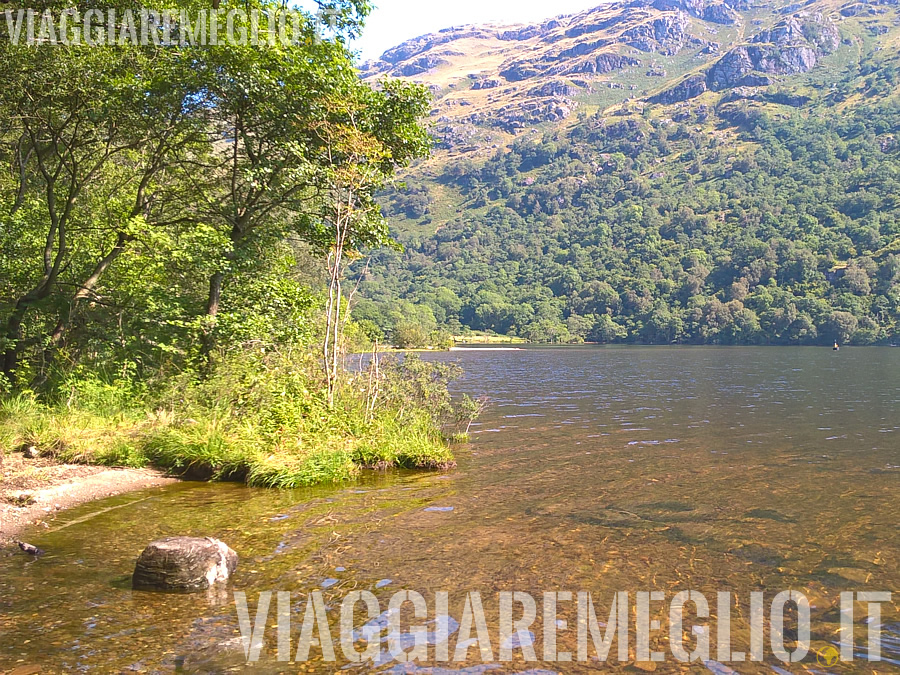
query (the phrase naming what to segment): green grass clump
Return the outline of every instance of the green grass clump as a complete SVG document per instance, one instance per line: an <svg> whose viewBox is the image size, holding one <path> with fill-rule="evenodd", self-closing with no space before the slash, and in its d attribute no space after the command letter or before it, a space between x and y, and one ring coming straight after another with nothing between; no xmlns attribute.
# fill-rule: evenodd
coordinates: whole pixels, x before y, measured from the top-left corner
<svg viewBox="0 0 900 675"><path fill-rule="evenodd" d="M326 387L314 358L308 354L254 353L223 361L204 378L184 375L138 390L118 381L106 382L80 372L55 398L42 401L27 393L0 399L0 445L5 451L35 445L43 455L66 462L133 467L155 466L189 478L207 480L241 480L256 486L288 488L349 480L365 468L385 469L393 467L439 469L454 465L445 435L457 435L478 409L467 397L460 406L451 400L446 384L460 373L453 366L426 364L413 356L342 376L332 406L327 403Z"/></svg>
<svg viewBox="0 0 900 675"><path fill-rule="evenodd" d="M251 466L246 480L249 484L262 487L287 488L312 485L319 483L347 480L358 474L361 468L352 461L351 453L345 449L337 448L332 449L321 447L306 453L289 454L285 453L274 453L258 458Z"/></svg>

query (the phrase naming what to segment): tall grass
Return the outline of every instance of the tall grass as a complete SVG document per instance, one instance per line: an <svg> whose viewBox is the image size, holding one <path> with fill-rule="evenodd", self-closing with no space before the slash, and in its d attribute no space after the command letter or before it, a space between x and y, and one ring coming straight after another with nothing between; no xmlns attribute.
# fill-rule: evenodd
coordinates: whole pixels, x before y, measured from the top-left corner
<svg viewBox="0 0 900 675"><path fill-rule="evenodd" d="M342 377L333 406L327 404L325 384L314 358L310 354L249 352L222 361L212 374L202 379L185 374L138 388L127 381L111 380L81 372L71 375L51 400L41 401L27 393L0 399L0 448L6 451L34 445L43 455L67 462L133 467L156 466L187 477L214 480L243 480L252 485L286 488L350 479L364 468L408 467L438 469L454 464L445 438L473 415L476 407L466 398L461 406L453 403L446 386L458 373L453 367L426 364L413 357L387 364L381 363Z"/></svg>

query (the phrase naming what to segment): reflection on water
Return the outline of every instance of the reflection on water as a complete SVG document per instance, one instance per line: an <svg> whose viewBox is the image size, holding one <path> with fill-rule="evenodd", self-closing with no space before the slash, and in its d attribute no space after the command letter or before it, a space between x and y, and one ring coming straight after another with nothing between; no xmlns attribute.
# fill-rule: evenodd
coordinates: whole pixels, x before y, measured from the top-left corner
<svg viewBox="0 0 900 675"><path fill-rule="evenodd" d="M321 589L335 617L342 597L352 590L372 590L386 604L396 590L419 590L431 604L436 591L450 591L450 614L459 618L466 591L481 591L489 620L496 620L496 594L501 591L591 590L603 614L614 592L698 590L714 600L716 591L731 591L739 603L731 616L734 650L749 649L748 604L750 591L800 590L812 603L814 649L837 640L839 592L898 590L900 463L900 350L882 349L796 349L563 348L440 355L460 361L468 373L460 388L494 401L472 432L472 443L457 450L459 469L449 474L393 473L367 476L354 485L279 492L228 485L184 484L89 504L59 517L48 531L30 532L27 538L49 552L36 562L11 552L0 559L0 668L42 663L49 671L286 672L268 649L261 664L245 667L231 590L246 590L252 606L261 590L290 590L301 612L307 591ZM132 593L127 584L136 556L149 540L174 533L220 537L242 555L234 587L199 595ZM894 662L843 664L840 672L900 671L900 630L895 609L885 606L883 655ZM519 649L511 665L464 663L469 672L557 672L561 665L524 663ZM818 668L813 655L806 664L729 664L738 672L811 672ZM674 665L670 656L657 672L697 672L698 665ZM558 649L575 652L573 631L560 631ZM415 672L386 658L367 669ZM334 673L335 666L313 661L293 668ZM592 672L599 664L570 664L564 672ZM654 633L650 648L667 650L666 634ZM634 665L612 662L604 667L625 671ZM856 639L864 646L865 627L860 625ZM561 605L560 619L575 623ZM665 608L653 616L666 624Z"/></svg>

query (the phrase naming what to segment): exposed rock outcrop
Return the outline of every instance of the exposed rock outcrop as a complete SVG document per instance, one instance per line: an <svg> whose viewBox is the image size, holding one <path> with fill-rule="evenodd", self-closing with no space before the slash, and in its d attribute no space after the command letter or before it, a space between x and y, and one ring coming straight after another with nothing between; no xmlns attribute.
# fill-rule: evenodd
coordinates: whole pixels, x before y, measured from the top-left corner
<svg viewBox="0 0 900 675"><path fill-rule="evenodd" d="M831 21L819 14L795 15L780 22L770 29L762 31L751 39L751 44L739 46L729 51L708 70L702 83L699 75L692 76L670 89L650 99L651 102L670 103L686 100L699 95L708 89L716 91L738 87L763 87L774 83L773 76L806 73L816 66L820 57L836 49L840 43L840 34ZM792 101L784 103L791 106L796 102Z"/></svg>
<svg viewBox="0 0 900 675"><path fill-rule="evenodd" d="M804 105L804 97L790 97L777 101L761 90L783 77L807 72L841 45L841 34L828 15L813 10L825 6L818 0L796 0L795 6L784 7L793 0L777 3L775 20L769 12L743 13L761 7L759 0L616 0L593 9L536 24L509 26L460 26L410 40L386 52L380 60L363 66L363 77L372 82L388 73L425 82L441 81L441 95L454 91L461 95L444 97L431 113L443 126L448 145L458 150L477 146L469 130L478 128L489 139L497 128L513 133L539 124L564 119L576 108L576 96L603 88L638 91L665 89L647 100L653 103L674 104L693 99L709 91L740 91L735 96L794 106ZM831 10L845 9L847 14L869 6L881 12L883 4L900 0L843 0ZM722 31L710 24L760 26L748 37L732 43L736 31ZM624 102L642 94L614 94L610 99ZM626 69L628 77L597 77ZM665 59L690 50L691 59ZM430 74L440 67L440 79Z"/></svg>
<svg viewBox="0 0 900 675"><path fill-rule="evenodd" d="M652 0L649 5L662 11L670 11L681 10L691 15L699 17L702 13L707 3L703 0Z"/></svg>
<svg viewBox="0 0 900 675"><path fill-rule="evenodd" d="M470 26L444 29L436 33L421 36L412 39L384 52L381 56L381 60L392 64L396 64L409 59L437 46L457 40L476 37L490 38L493 34L489 29Z"/></svg>
<svg viewBox="0 0 900 675"><path fill-rule="evenodd" d="M601 21L576 25L570 28L565 32L565 36L571 38L578 37L585 34L604 31L622 22L626 18L625 14L608 18Z"/></svg>
<svg viewBox="0 0 900 675"><path fill-rule="evenodd" d="M542 97L549 97L553 96L570 97L577 95L579 92L579 88L575 86L562 81L551 81L532 89L528 93L529 96Z"/></svg>
<svg viewBox="0 0 900 675"><path fill-rule="evenodd" d="M794 107L801 107L810 102L811 98L806 96L781 92L773 92L761 91L755 88L737 87L721 100L722 105L737 100L754 100L779 104Z"/></svg>
<svg viewBox="0 0 900 675"><path fill-rule="evenodd" d="M566 99L556 99L546 102L538 100L527 101L521 104L504 106L498 110L498 115L492 117L488 120L480 120L483 122L487 121L492 126L514 133L519 130L546 122L556 122L561 121L569 117L576 106L573 102Z"/></svg>
<svg viewBox="0 0 900 675"><path fill-rule="evenodd" d="M823 54L829 54L839 47L841 39L837 27L820 13L794 16L780 22L770 29L761 32L752 39L752 43L771 43L779 46L796 45L810 46Z"/></svg>
<svg viewBox="0 0 900 675"><path fill-rule="evenodd" d="M500 80L489 78L475 81L472 86L472 90L476 90L491 89L499 87L502 84Z"/></svg>
<svg viewBox="0 0 900 675"><path fill-rule="evenodd" d="M448 60L428 55L417 58L413 61L403 64L393 70L391 74L395 76L411 77L429 71L439 66L449 64Z"/></svg>
<svg viewBox="0 0 900 675"><path fill-rule="evenodd" d="M545 36L556 29L561 27L560 22L554 18L539 25L531 25L519 28L504 30L497 35L498 39L506 41L522 41L531 39L537 37Z"/></svg>
<svg viewBox="0 0 900 675"><path fill-rule="evenodd" d="M622 42L642 51L659 53L665 55L675 55L688 44L699 44L701 42L688 33L689 22L686 14L682 12L676 12L637 26L626 31L622 35Z"/></svg>
<svg viewBox="0 0 900 675"><path fill-rule="evenodd" d="M706 0L635 0L630 6L649 6L662 11L681 11L689 15L706 21L728 25L733 25L740 22L740 15L731 7L730 3Z"/></svg>
<svg viewBox="0 0 900 675"><path fill-rule="evenodd" d="M564 69L564 73L569 73L573 74L582 73L598 73L603 74L608 73L628 67L638 66L642 63L635 58L621 56L614 54L604 53L593 58L582 61Z"/></svg>
<svg viewBox="0 0 900 675"><path fill-rule="evenodd" d="M707 83L710 89L718 90L740 86L764 86L772 82L771 75L789 75L807 72L816 66L819 57L836 50L840 43L840 33L831 21L819 14L796 15L780 22L770 29L762 31L751 39L751 44L735 48L722 57L708 72Z"/></svg>
<svg viewBox="0 0 900 675"><path fill-rule="evenodd" d="M499 74L510 82L517 82L538 76L542 71L530 62L512 62L501 70Z"/></svg>
<svg viewBox="0 0 900 675"><path fill-rule="evenodd" d="M687 78L674 87L655 96L647 99L652 103L670 104L688 100L697 97L707 91L706 77L702 74L696 74Z"/></svg>
<svg viewBox="0 0 900 675"><path fill-rule="evenodd" d="M498 39L506 41L522 41L537 37L541 34L541 28L536 25L532 25L521 28L506 30L498 34Z"/></svg>
<svg viewBox="0 0 900 675"><path fill-rule="evenodd" d="M707 81L709 88L716 91L739 86L765 86L774 82L768 75L796 74L807 72L817 64L817 54L813 48L806 46L796 46L780 47L769 45L751 45L735 48L718 61L709 71Z"/></svg>
<svg viewBox="0 0 900 675"><path fill-rule="evenodd" d="M839 10L841 15L845 17L861 16L868 15L873 15L877 12L876 8L869 4L857 3L852 3L844 6Z"/></svg>
<svg viewBox="0 0 900 675"><path fill-rule="evenodd" d="M701 18L709 22L727 25L738 25L741 21L741 17L735 10L724 4L712 4L705 8Z"/></svg>
<svg viewBox="0 0 900 675"><path fill-rule="evenodd" d="M558 61L586 55L611 44L611 40L601 40L593 42L581 42L567 49L555 54L545 56L543 60L548 61Z"/></svg>

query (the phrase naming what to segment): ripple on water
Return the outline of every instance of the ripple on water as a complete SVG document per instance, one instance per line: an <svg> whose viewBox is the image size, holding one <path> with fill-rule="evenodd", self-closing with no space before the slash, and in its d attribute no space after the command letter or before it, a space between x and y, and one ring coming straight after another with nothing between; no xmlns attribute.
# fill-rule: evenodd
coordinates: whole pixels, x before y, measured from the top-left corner
<svg viewBox="0 0 900 675"><path fill-rule="evenodd" d="M897 588L900 550L896 520L898 457L894 439L900 417L900 351L859 350L865 357L840 372L826 372L816 350L745 350L592 349L539 352L533 367L516 369L513 357L490 364L470 362L460 390L502 401L486 410L478 429L503 429L454 448L460 467L441 482L433 474L365 473L356 484L281 492L226 485L174 485L140 504L103 513L109 502L83 507L92 520L51 532L27 533L53 556L32 564L0 552L0 630L32 640L14 647L25 663L40 661L50 673L84 668L115 673L133 664L147 671L174 670L176 660L191 672L228 672L245 668L242 647L220 654L239 631L229 598L217 610L202 596L138 595L111 580L131 573L134 556L163 530L200 533L225 539L246 561L235 580L252 605L260 591L340 579L326 594L333 609L344 586L374 589L381 574L390 570L396 586L422 592L521 588L522 574L538 588L573 590L591 587L600 573L622 590L714 589L725 582L744 603L750 591L809 587L832 599L845 590ZM886 614L882 648L885 670L900 666L900 626ZM390 662L389 649L380 666L402 672L451 673L451 668L415 668ZM747 650L744 611L733 618L736 649ZM513 672L506 663L457 672ZM259 672L279 672L270 649ZM197 617L226 615L208 624L193 624ZM384 629L377 637L381 651L388 648ZM309 668L324 673L326 665L313 661ZM159 647L153 656L141 638ZM625 446L653 440L653 447ZM755 404L755 416L740 406ZM9 651L0 643L0 662Z"/></svg>

